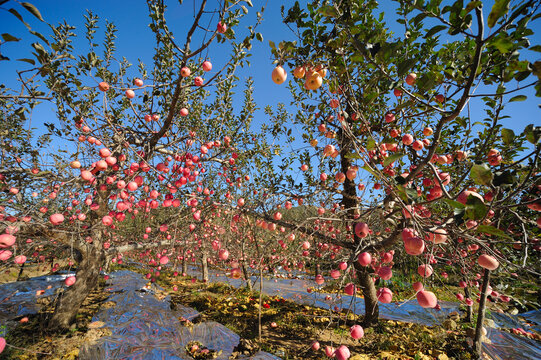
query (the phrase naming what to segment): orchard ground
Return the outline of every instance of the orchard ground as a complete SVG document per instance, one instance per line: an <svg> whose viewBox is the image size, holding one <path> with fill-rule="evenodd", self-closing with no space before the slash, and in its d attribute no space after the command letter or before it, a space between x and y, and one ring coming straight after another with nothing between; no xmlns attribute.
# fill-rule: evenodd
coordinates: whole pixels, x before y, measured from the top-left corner
<svg viewBox="0 0 541 360"><path fill-rule="evenodd" d="M468 340L473 330L472 324L464 322L464 312L453 312L438 326L428 326L407 322L383 320L375 327L364 330L364 336L357 341L350 336L350 328L361 322L362 317L347 310L337 311L299 304L279 296L262 295L260 308L259 293L243 287L235 288L227 284L218 282L210 283L197 279L198 273L193 276L183 276L170 270L163 270L156 281L164 289L156 291L155 296L161 300L170 295L172 310L178 305L192 307L201 314L191 321L180 319L185 326L207 321L217 321L241 336L240 342L230 358L233 359L243 355L252 355L261 349L285 359L325 359L324 348L338 344L347 345L354 359L474 359L474 355L466 349L472 348ZM106 281L103 277L98 287L86 300L78 315L76 324L65 334L52 333L44 326L45 320L52 312L51 298L38 298L43 307L40 313L22 317L25 321L9 329L7 339L9 343L24 350L9 349L4 355L6 359L76 359L82 346L91 344L100 338L111 334L107 327L91 320L98 310L117 305L107 301ZM398 302L411 299L415 295L410 286L401 286L401 281L397 278L393 287L394 299ZM437 299L454 301L458 286L446 284L436 289ZM499 303L487 306L490 312L509 312L515 310L509 303ZM141 266L114 265L111 271L126 269L140 273L141 277L149 273ZM331 282L319 290L325 293L344 293L339 284ZM23 281L29 275L43 275L51 271L29 267L23 277ZM537 295L534 284L525 284L524 294L532 300ZM258 318L261 314L262 342L258 340ZM19 273L20 268L12 268L8 274L12 277ZM320 350L315 350L306 344L319 343ZM516 299L515 305L520 304L522 299ZM215 273L219 275L222 270L216 268ZM200 360L213 357L194 357ZM146 286L152 288L150 280ZM319 291L314 287L311 291Z"/></svg>

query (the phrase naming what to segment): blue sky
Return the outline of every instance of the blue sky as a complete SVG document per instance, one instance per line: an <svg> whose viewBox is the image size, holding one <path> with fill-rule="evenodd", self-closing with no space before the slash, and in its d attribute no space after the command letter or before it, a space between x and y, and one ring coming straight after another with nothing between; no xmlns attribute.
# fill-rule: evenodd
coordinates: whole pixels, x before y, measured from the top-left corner
<svg viewBox="0 0 541 360"><path fill-rule="evenodd" d="M103 30L105 19L115 23L118 29L117 36L117 55L125 57L135 65L139 59L149 64L153 53L153 36L147 25L148 21L146 0L121 1L43 0L31 0L48 22L54 24L65 21L77 27L80 42L75 44L82 54L87 50L84 34L84 15L87 7L100 17L100 24ZM279 101L289 105L292 99L284 84L280 86L273 83L270 76L273 66L268 41L279 42L283 40L294 40L293 35L282 22L279 8L283 3L287 8L294 2L286 0L253 0L254 7L250 9L253 13L248 18L254 20L255 12L265 5L264 21L257 30L263 34L264 42L255 41L252 48L251 67L242 69L237 73L241 80L249 76L254 77L255 100L260 110L267 105L275 106ZM25 27L13 15L3 11L0 14L0 33L8 32L23 39L19 42L6 43L1 48L2 54L13 59L29 57L30 43L38 40L28 33ZM503 123L519 134L528 123L539 123L539 115L538 100L530 95L526 102L511 103L505 110L505 115L512 116ZM191 23L193 12L192 4L198 3L185 0L184 4L190 11L179 9L177 1L169 1L171 7L166 16L172 31L182 40L187 28ZM0 74L4 83L14 87L14 69L26 69L26 64L15 61L2 61L0 65ZM10 1L2 7L14 6L36 31L48 34L49 30L45 24L40 22L18 5ZM54 114L50 105L45 105L36 112L31 125L38 127L38 133L44 131L42 123L50 120ZM394 14L389 1L381 1L382 9L390 16L389 27L399 35L403 27L392 21ZM537 20L537 24L532 26L539 31L530 39L532 44L540 44L541 20ZM220 63L220 53L211 51L208 56L217 67ZM474 116L482 120L486 114L477 110L473 101L472 106ZM256 124L267 121L261 110L256 116ZM493 1L485 1L485 15L487 15ZM539 60L539 56L533 53L532 60ZM210 8L217 1L209 0ZM242 99L240 87L237 92ZM300 139L300 133L295 135ZM97 39L101 38L99 33Z"/></svg>

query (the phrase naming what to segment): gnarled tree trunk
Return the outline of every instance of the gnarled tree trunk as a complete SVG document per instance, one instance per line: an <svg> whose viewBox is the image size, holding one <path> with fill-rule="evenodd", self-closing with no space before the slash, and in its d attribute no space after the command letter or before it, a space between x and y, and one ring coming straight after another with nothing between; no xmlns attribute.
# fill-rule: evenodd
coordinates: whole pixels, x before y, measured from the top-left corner
<svg viewBox="0 0 541 360"><path fill-rule="evenodd" d="M363 322L363 327L369 327L377 324L379 316L379 308L376 289L375 285L369 271L355 260L354 265L356 272L359 285L364 297L365 311L365 316Z"/></svg>
<svg viewBox="0 0 541 360"><path fill-rule="evenodd" d="M69 329L70 325L74 322L79 309L86 298L89 294L98 284L100 268L104 263L105 259L104 253L92 245L87 245L87 251L81 251L83 257L79 265L76 275L76 283L70 287L59 296L53 316L49 321L49 328L53 330L65 330Z"/></svg>

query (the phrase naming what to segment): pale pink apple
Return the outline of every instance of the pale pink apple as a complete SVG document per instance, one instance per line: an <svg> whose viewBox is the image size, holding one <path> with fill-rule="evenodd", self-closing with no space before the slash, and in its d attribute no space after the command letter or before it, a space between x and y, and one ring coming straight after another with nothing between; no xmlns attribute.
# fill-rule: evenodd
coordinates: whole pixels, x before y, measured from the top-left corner
<svg viewBox="0 0 541 360"><path fill-rule="evenodd" d="M74 276L70 276L66 278L65 281L66 286L69 286L67 287L74 285L76 281L76 277Z"/></svg>
<svg viewBox="0 0 541 360"><path fill-rule="evenodd" d="M9 259L14 254L11 251L7 250L0 250L0 261L5 261Z"/></svg>
<svg viewBox="0 0 541 360"><path fill-rule="evenodd" d="M407 253L414 256L419 255L423 253L425 249L425 244L423 240L421 238L417 237L410 237L406 239L405 238L404 242L406 253Z"/></svg>
<svg viewBox="0 0 541 360"><path fill-rule="evenodd" d="M383 303L390 303L392 300L392 293L390 289L383 287L385 288L382 288L378 289L376 294L379 301Z"/></svg>
<svg viewBox="0 0 541 360"><path fill-rule="evenodd" d="M363 222L360 222L355 225L355 234L360 238L364 238L368 236L370 232L368 225L369 224L367 224Z"/></svg>
<svg viewBox="0 0 541 360"><path fill-rule="evenodd" d="M50 221L53 225L59 225L64 222L64 216L61 214L57 213L52 215L51 215L49 219Z"/></svg>
<svg viewBox="0 0 541 360"><path fill-rule="evenodd" d="M478 264L482 267L488 270L494 270L498 268L499 267L499 263L497 259L492 256L485 254L482 255L478 257Z"/></svg>
<svg viewBox="0 0 541 360"><path fill-rule="evenodd" d="M433 293L429 291L422 290L416 293L417 300L420 306L424 308L434 308L437 304L437 299L434 293Z"/></svg>
<svg viewBox="0 0 541 360"><path fill-rule="evenodd" d="M353 325L350 329L350 334L353 339L359 339L363 337L364 335L364 330L362 326L358 325Z"/></svg>
<svg viewBox="0 0 541 360"><path fill-rule="evenodd" d="M349 350L347 346L343 345L342 345L337 349L336 349L335 353L334 353L337 360L345 360L349 359L351 355Z"/></svg>
<svg viewBox="0 0 541 360"><path fill-rule="evenodd" d="M0 248L5 248L10 247L15 244L16 240L15 236L14 236L10 234L4 234L0 235Z"/></svg>
<svg viewBox="0 0 541 360"><path fill-rule="evenodd" d="M430 277L433 273L433 269L430 265L426 264L423 264L419 266L417 271L420 276L425 278Z"/></svg>
<svg viewBox="0 0 541 360"><path fill-rule="evenodd" d="M204 61L202 65L202 67L203 71L208 72L212 70L212 63L209 61Z"/></svg>
<svg viewBox="0 0 541 360"><path fill-rule="evenodd" d="M418 292L424 289L424 287L422 283L420 282L415 282L415 284L414 282L412 286L414 290L414 291Z"/></svg>
<svg viewBox="0 0 541 360"><path fill-rule="evenodd" d="M358 255L358 262L363 266L367 266L371 264L372 258L369 252L364 252Z"/></svg>

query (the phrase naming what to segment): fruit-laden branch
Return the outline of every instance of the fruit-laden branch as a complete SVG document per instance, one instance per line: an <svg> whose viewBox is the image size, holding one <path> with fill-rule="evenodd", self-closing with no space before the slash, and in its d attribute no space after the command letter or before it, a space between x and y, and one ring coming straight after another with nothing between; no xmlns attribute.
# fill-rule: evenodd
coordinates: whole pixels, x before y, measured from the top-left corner
<svg viewBox="0 0 541 360"><path fill-rule="evenodd" d="M406 182L413 180L424 168L434 155L439 144L442 131L445 124L453 120L461 113L470 97L470 91L476 78L478 69L479 69L482 52L485 41L483 40L484 34L484 22L481 7L476 7L475 9L478 25L478 33L476 37L476 46L469 77L463 91L462 95L457 104L454 111L450 114L442 117L438 123L434 132L433 143L424 159L422 159L406 178Z"/></svg>

